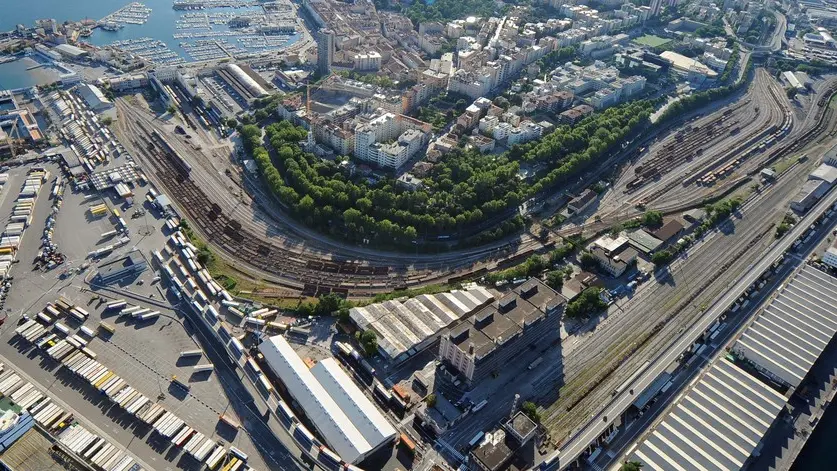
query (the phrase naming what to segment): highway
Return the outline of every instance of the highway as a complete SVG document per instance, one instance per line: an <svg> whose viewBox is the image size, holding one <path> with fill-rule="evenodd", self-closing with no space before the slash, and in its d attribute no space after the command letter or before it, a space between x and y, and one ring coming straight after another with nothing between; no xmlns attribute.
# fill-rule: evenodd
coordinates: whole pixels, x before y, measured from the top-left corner
<svg viewBox="0 0 837 471"><path fill-rule="evenodd" d="M630 394L629 388L636 392L643 390L682 353L723 313L730 307L733 302L769 268L771 264L791 246L808 228L815 220L837 201L837 191L832 191L819 203L783 238L772 245L770 250L754 264L748 268L726 292L707 309L705 313L682 334L671 347L666 349L654 358L652 363L643 374L621 393L615 396L603 410L593 416L587 424L550 457L555 463L543 469L563 469L580 456L593 440L599 437L609 425L606 418L619 416L636 398L636 394Z"/></svg>

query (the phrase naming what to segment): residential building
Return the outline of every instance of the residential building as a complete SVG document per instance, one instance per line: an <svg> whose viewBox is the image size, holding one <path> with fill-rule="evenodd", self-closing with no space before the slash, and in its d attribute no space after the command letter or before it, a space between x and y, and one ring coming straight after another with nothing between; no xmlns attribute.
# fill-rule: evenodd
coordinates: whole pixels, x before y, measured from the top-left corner
<svg viewBox="0 0 837 471"><path fill-rule="evenodd" d="M328 75L331 71L331 65L334 60L335 46L335 35L333 31L326 29L322 29L317 35L317 49L318 57L317 62L318 70L321 75Z"/></svg>
<svg viewBox="0 0 837 471"><path fill-rule="evenodd" d="M380 53L374 51L364 54L355 54L353 58L354 69L360 71L377 71L381 69L382 57Z"/></svg>
<svg viewBox="0 0 837 471"><path fill-rule="evenodd" d="M588 105L582 104L560 113L558 119L558 124L573 125L594 112L594 108Z"/></svg>
<svg viewBox="0 0 837 471"><path fill-rule="evenodd" d="M356 128L354 144L354 156L359 160L370 162L383 168L398 169L428 143L432 125L403 115L386 112L377 116L368 122Z"/></svg>

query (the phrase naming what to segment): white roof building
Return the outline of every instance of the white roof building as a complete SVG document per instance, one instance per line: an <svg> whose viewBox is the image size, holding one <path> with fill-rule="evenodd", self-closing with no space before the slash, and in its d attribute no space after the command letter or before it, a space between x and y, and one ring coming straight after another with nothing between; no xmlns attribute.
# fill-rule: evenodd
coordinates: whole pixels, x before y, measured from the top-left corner
<svg viewBox="0 0 837 471"><path fill-rule="evenodd" d="M263 341L259 346L259 351L263 354L268 365L281 381L332 449L344 460L351 463L362 461L374 448L335 401L331 394L315 377L302 360L282 336L275 336Z"/></svg>
<svg viewBox="0 0 837 471"><path fill-rule="evenodd" d="M661 419L646 436L628 451L628 460L643 463L644 469L663 470L696 469L709 470L733 470L742 469L787 402L783 396L737 366L722 358L715 361L698 380L689 387L664 414Z"/></svg>
<svg viewBox="0 0 837 471"><path fill-rule="evenodd" d="M90 108L95 111L102 111L113 106L111 100L104 96L103 92L99 88L94 85L85 83L79 85L77 90L79 94L85 101Z"/></svg>
<svg viewBox="0 0 837 471"><path fill-rule="evenodd" d="M366 441L375 449L393 440L396 435L396 430L378 409L355 384L334 358L327 358L317 363L310 371L346 415L354 426L360 431Z"/></svg>
<svg viewBox="0 0 837 471"><path fill-rule="evenodd" d="M745 358L760 371L778 382L794 388L798 387L837 332L837 311L834 307L837 303L837 279L807 264L784 286L735 343L730 351Z"/></svg>
<svg viewBox="0 0 837 471"><path fill-rule="evenodd" d="M350 316L356 325L364 330L372 329L377 333L379 350L391 360L401 361L432 345L440 331L460 318L472 313L493 301L494 296L483 287L467 290L455 290L450 292L431 295L421 295L405 301L388 301L350 309Z"/></svg>

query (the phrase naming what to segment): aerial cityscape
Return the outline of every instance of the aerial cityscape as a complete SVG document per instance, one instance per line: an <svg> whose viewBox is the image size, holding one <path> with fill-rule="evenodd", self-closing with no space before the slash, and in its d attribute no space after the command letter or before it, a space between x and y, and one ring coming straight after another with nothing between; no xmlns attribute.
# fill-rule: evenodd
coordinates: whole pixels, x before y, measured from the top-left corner
<svg viewBox="0 0 837 471"><path fill-rule="evenodd" d="M0 0L0 218L0 366L0 469L15 471L285 471L832 470L837 457L837 409L829 407L837 392L837 2L826 0L248 0L36 1L29 5Z"/></svg>

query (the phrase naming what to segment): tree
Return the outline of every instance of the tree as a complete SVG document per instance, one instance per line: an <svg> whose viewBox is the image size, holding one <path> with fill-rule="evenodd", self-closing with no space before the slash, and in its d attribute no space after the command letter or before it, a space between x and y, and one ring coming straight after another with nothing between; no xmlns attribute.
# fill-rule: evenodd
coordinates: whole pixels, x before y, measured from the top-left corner
<svg viewBox="0 0 837 471"><path fill-rule="evenodd" d="M791 87L786 90L786 94L788 98L792 100L793 99L795 98L798 92L798 91L795 87Z"/></svg>
<svg viewBox="0 0 837 471"><path fill-rule="evenodd" d="M594 287L588 287L576 298L572 301L568 303L566 310L566 316L575 319L588 317L606 308L607 304L599 297L603 289Z"/></svg>
<svg viewBox="0 0 837 471"><path fill-rule="evenodd" d="M546 276L546 284L553 289L560 292L562 288L563 284L563 270L553 270L548 272Z"/></svg>
<svg viewBox="0 0 837 471"><path fill-rule="evenodd" d="M652 254L652 261L657 268L662 267L666 265L671 262L674 257L675 253L671 251L667 250L661 250Z"/></svg>
<svg viewBox="0 0 837 471"><path fill-rule="evenodd" d="M175 114L177 110L177 108L174 104L170 104L167 108L166 111L170 114Z"/></svg>
<svg viewBox="0 0 837 471"><path fill-rule="evenodd" d="M360 343L363 348L366 355L371 356L377 353L378 347L377 336L375 332L371 330L365 330L360 336Z"/></svg>
<svg viewBox="0 0 837 471"><path fill-rule="evenodd" d="M101 119L101 123L106 126L110 126L113 122L113 120L110 116L106 116Z"/></svg>
<svg viewBox="0 0 837 471"><path fill-rule="evenodd" d="M647 211L643 216L642 225L648 227L657 227L662 225L663 217L662 213L659 211Z"/></svg>
<svg viewBox="0 0 837 471"><path fill-rule="evenodd" d="M598 266L598 260L592 253L584 251L581 255L579 259L579 263L583 269L588 270L592 269Z"/></svg>
<svg viewBox="0 0 837 471"><path fill-rule="evenodd" d="M521 407L521 411L533 421L540 424L541 417L537 409L537 405L529 401L525 401Z"/></svg>
<svg viewBox="0 0 837 471"><path fill-rule="evenodd" d="M429 408L434 408L437 402L437 397L436 395L431 393L425 398L425 402Z"/></svg>
<svg viewBox="0 0 837 471"><path fill-rule="evenodd" d="M343 303L343 299L337 295L332 293L330 293L319 297L318 302L314 310L314 315L328 315L338 310Z"/></svg>
<svg viewBox="0 0 837 471"><path fill-rule="evenodd" d="M626 461L622 465L621 464L620 471L638 471L644 467L644 466L641 462L635 461Z"/></svg>

